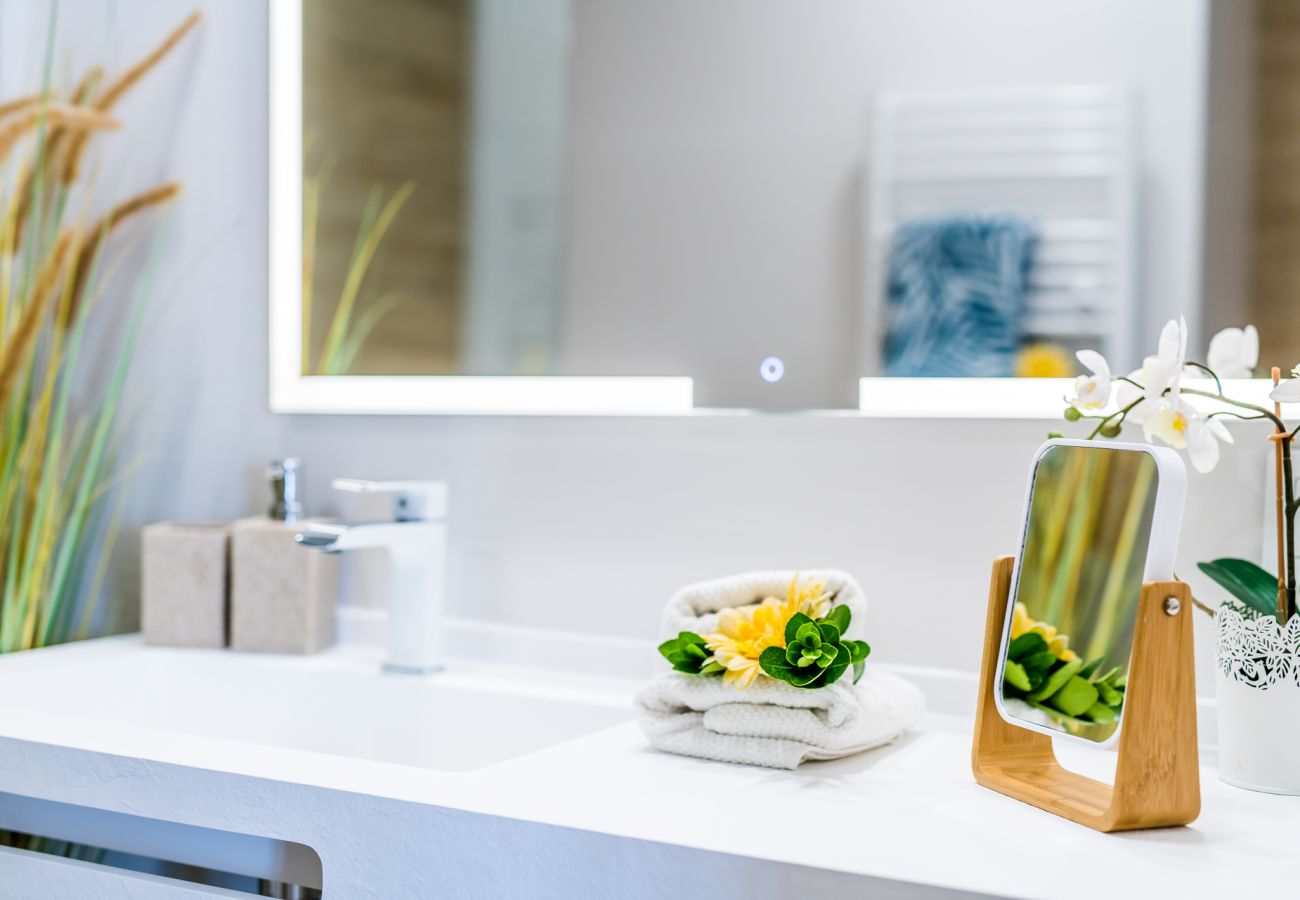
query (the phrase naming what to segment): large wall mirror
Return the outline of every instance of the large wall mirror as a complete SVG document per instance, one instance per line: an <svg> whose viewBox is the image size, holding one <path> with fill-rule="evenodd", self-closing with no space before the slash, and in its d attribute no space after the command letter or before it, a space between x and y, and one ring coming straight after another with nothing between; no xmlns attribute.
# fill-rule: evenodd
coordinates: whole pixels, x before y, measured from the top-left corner
<svg viewBox="0 0 1300 900"><path fill-rule="evenodd" d="M1222 326L1265 324L1265 359L1288 366L1300 358L1298 310L1287 298L1295 262L1284 241L1300 227L1300 207L1278 183L1300 184L1300 162L1285 163L1287 68L1281 27L1300 32L1280 4L1204 0L597 0L277 0L272 5L272 407L285 412L601 412L736 408L941 412L926 399L967 391L1012 414L1025 403L1059 414L1059 379L1076 374L1075 349L1100 348L1117 368L1138 368L1165 319L1186 315L1194 347ZM943 392L916 389L922 378L968 379Z"/></svg>

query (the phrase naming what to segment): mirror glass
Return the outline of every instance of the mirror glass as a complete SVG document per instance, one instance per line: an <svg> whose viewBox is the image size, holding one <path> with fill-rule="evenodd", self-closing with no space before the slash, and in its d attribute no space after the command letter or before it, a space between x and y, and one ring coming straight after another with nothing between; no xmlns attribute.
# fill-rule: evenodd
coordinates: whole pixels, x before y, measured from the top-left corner
<svg viewBox="0 0 1300 900"><path fill-rule="evenodd" d="M1097 742L1106 741L1119 727L1156 502L1158 474L1154 458L1142 450L1054 445L1041 454L1035 466L1028 514L1016 576L1013 609L1003 639L1002 709L1009 717ZM1077 514L1086 507L1091 515Z"/></svg>
<svg viewBox="0 0 1300 900"><path fill-rule="evenodd" d="M1277 3L1098 0L712 0L302 0L299 28L302 156L292 180L301 186L302 286L299 375L690 376L697 407L856 408L861 376L1074 376L1076 349L1099 348L1118 372L1137 368L1167 318L1185 315L1196 354L1221 326L1266 323L1263 363L1289 367L1299 358L1300 312L1286 298L1295 264L1286 239L1300 226L1300 193L1275 188L1300 181L1286 105L1300 29Z"/></svg>

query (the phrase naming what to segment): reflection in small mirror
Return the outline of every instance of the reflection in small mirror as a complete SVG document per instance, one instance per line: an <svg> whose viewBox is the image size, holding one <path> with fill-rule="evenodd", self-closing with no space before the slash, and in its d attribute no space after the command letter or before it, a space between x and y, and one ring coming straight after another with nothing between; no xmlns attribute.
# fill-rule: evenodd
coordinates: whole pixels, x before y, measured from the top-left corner
<svg viewBox="0 0 1300 900"><path fill-rule="evenodd" d="M1258 321L1270 337L1300 332L1286 294L1298 204L1270 186L1300 179L1284 107L1300 19L1282 2L1079 0L714 0L303 0L303 374L691 375L698 406L827 408L856 406L859 376L1064 376L1077 374L1076 349L1098 348L1117 370L1138 368L1165 319L1185 314L1195 348L1220 327ZM1291 364L1300 347L1270 346L1264 358Z"/></svg>

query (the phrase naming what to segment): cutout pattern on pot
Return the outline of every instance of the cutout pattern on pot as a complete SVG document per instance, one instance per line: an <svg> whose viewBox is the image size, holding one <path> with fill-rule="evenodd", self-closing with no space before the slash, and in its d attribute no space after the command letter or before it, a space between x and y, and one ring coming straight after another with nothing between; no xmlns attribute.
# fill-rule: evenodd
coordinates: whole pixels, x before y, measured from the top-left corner
<svg viewBox="0 0 1300 900"><path fill-rule="evenodd" d="M1292 617L1284 628L1279 627L1274 617L1247 618L1232 609L1220 608L1216 614L1218 633L1217 664L1221 672L1228 678L1250 687L1265 689L1288 681L1300 687L1300 616Z"/></svg>

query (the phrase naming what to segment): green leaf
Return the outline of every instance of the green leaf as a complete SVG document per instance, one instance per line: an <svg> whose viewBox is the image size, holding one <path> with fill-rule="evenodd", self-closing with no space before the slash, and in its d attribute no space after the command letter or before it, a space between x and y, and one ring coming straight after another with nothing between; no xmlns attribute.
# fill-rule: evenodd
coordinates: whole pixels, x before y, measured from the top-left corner
<svg viewBox="0 0 1300 900"><path fill-rule="evenodd" d="M812 624L812 619L802 612L794 614L786 624L784 637L787 645L795 642L798 631L806 624Z"/></svg>
<svg viewBox="0 0 1300 900"><path fill-rule="evenodd" d="M841 605L833 608L827 616L821 621L831 623L836 627L841 635L847 632L851 619L851 609L846 605Z"/></svg>
<svg viewBox="0 0 1300 900"><path fill-rule="evenodd" d="M795 638L795 642L803 645L807 645L815 648L820 646L822 642L821 633L815 623L810 620L797 629Z"/></svg>
<svg viewBox="0 0 1300 900"><path fill-rule="evenodd" d="M1116 679L1120 672L1120 667L1116 666L1105 672L1107 673L1093 680L1098 682L1111 682Z"/></svg>
<svg viewBox="0 0 1300 900"><path fill-rule="evenodd" d="M1083 666L1082 660L1075 659L1052 672L1043 684L1032 691L1028 696L1031 700L1040 701L1050 698L1065 686L1077 673Z"/></svg>
<svg viewBox="0 0 1300 900"><path fill-rule="evenodd" d="M1103 657L1099 657L1085 664L1078 674L1081 678L1090 679L1103 661Z"/></svg>
<svg viewBox="0 0 1300 900"><path fill-rule="evenodd" d="M1199 562L1198 568L1248 607L1263 615L1277 615L1277 577L1261 567L1246 560L1230 558L1222 558L1207 562Z"/></svg>
<svg viewBox="0 0 1300 900"><path fill-rule="evenodd" d="M691 675L706 674L714 674L721 671L722 667L715 664L705 665L711 659L711 655L703 638L692 632L680 632L677 637L664 642L658 647L659 652L665 657L675 670Z"/></svg>
<svg viewBox="0 0 1300 900"><path fill-rule="evenodd" d="M1007 660L1004 669L1004 682L1021 691L1026 692L1032 690L1032 685L1023 667L1018 663L1012 660Z"/></svg>
<svg viewBox="0 0 1300 900"><path fill-rule="evenodd" d="M1078 717L1091 708L1098 700L1098 689L1091 683L1075 675L1067 680L1063 686L1051 696L1048 703L1070 717Z"/></svg>
<svg viewBox="0 0 1300 900"><path fill-rule="evenodd" d="M1118 712L1104 703L1097 702L1082 714L1082 717L1095 723L1100 724L1109 724L1118 718Z"/></svg>
<svg viewBox="0 0 1300 900"><path fill-rule="evenodd" d="M1048 644L1041 634L1034 632L1027 632L1012 641L1008 649L1008 657L1013 660L1020 661L1027 657L1047 651Z"/></svg>
<svg viewBox="0 0 1300 900"><path fill-rule="evenodd" d="M814 684L826 674L821 668L814 666L808 669L802 669L794 671L788 681L793 686L803 688L820 687L820 684Z"/></svg>
<svg viewBox="0 0 1300 900"><path fill-rule="evenodd" d="M768 647L760 654L759 663L762 670L769 676L788 683L796 670L794 666L788 661L785 649L776 647Z"/></svg>
<svg viewBox="0 0 1300 900"><path fill-rule="evenodd" d="M1094 684L1098 691L1100 702L1109 707L1117 707L1121 706L1124 698L1123 694L1113 688L1107 682L1095 682Z"/></svg>
<svg viewBox="0 0 1300 900"><path fill-rule="evenodd" d="M1036 682L1045 677L1049 672L1059 661L1055 655L1049 651L1044 651L1018 660L1032 680Z"/></svg>
<svg viewBox="0 0 1300 900"><path fill-rule="evenodd" d="M842 653L832 665L825 670L825 678L817 687L828 686L836 682L847 671L851 664L848 653Z"/></svg>
<svg viewBox="0 0 1300 900"><path fill-rule="evenodd" d="M658 650L670 663L683 658L680 649L678 639L671 639L660 644Z"/></svg>
<svg viewBox="0 0 1300 900"><path fill-rule="evenodd" d="M845 643L850 651L850 660L853 670L853 684L861 680L865 670L865 661L871 651L869 644L864 641L856 640Z"/></svg>
<svg viewBox="0 0 1300 900"><path fill-rule="evenodd" d="M842 638L842 634L836 623L824 620L817 622L817 626L823 642L833 644L839 644Z"/></svg>

